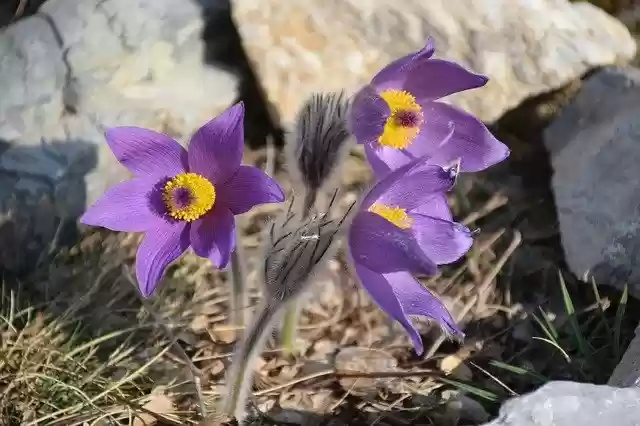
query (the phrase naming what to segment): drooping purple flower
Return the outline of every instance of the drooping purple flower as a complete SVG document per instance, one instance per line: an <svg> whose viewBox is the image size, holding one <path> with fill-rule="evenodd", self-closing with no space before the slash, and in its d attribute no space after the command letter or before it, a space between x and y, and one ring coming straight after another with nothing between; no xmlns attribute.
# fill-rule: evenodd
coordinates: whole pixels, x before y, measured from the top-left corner
<svg viewBox="0 0 640 426"><path fill-rule="evenodd" d="M431 39L423 49L393 61L379 72L370 83L360 90L354 97L350 117L351 131L359 143L364 144L367 157L377 178L381 178L390 171L421 157L430 156L430 163L445 166L459 160L461 172L473 172L483 170L505 159L509 154L508 148L494 137L480 120L454 106L437 101L441 98L463 91L484 86L489 81L487 77L470 72L454 62L432 58L435 50Z"/></svg>
<svg viewBox="0 0 640 426"><path fill-rule="evenodd" d="M134 174L134 178L114 186L82 216L81 222L117 231L146 233L136 257L136 274L142 294L147 297L153 293L169 264L177 259L191 246L197 255L208 258L218 268L225 268L235 247L235 215L245 213L256 205L284 201L284 194L278 183L256 168L241 164L244 145L244 104L237 103L199 129L192 137L187 150L170 137L150 130L134 127L115 127L106 132L107 142L118 160Z"/></svg>
<svg viewBox="0 0 640 426"><path fill-rule="evenodd" d="M356 273L364 287L379 307L396 320L406 329L418 354L423 352L422 339L408 316L425 316L439 325L448 335L462 337L462 333L443 304L414 278L413 274L433 275L437 270L437 265L454 262L470 249L472 242L472 235L469 229L453 220L445 194L453 185L456 171L417 160L395 170L380 181L369 191L354 218L349 231L349 250Z"/></svg>

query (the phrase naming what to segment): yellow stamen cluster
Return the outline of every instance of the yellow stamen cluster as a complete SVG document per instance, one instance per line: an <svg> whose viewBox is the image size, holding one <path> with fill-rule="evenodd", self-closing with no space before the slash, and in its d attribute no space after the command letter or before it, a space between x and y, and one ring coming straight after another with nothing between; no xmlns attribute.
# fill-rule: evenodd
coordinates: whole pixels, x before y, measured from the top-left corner
<svg viewBox="0 0 640 426"><path fill-rule="evenodd" d="M207 178L195 173L182 173L177 175L167 182L163 190L162 197L167 209L169 215L175 219L190 222L198 219L211 210L215 203L216 197L216 193L214 185ZM187 194L187 200L179 200L178 196Z"/></svg>
<svg viewBox="0 0 640 426"><path fill-rule="evenodd" d="M406 91L398 90L386 90L379 94L390 108L391 113L385 124L383 132L379 139L381 145L397 149L406 149L419 133L422 120L422 108L416 101L415 97ZM415 119L409 122L402 119L403 115L412 115Z"/></svg>
<svg viewBox="0 0 640 426"><path fill-rule="evenodd" d="M375 203L369 207L368 211L376 214L382 217L397 227L403 229L409 229L413 223L413 219L409 217L405 209L390 206L380 203Z"/></svg>

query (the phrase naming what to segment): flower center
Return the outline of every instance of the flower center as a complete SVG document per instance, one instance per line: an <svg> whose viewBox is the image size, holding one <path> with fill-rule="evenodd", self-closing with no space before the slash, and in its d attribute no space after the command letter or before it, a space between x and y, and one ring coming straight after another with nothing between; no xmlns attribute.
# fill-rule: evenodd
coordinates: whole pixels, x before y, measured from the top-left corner
<svg viewBox="0 0 640 426"><path fill-rule="evenodd" d="M408 229L411 227L413 220L407 214L406 210L398 207L394 207L379 203L375 203L369 207L368 211L376 214L382 217L397 227L403 229Z"/></svg>
<svg viewBox="0 0 640 426"><path fill-rule="evenodd" d="M418 134L423 120L422 108L417 103L415 97L406 91L396 90L386 90L379 94L390 108L391 113L385 124L382 134L378 140L381 145L397 149L404 149L408 147Z"/></svg>
<svg viewBox="0 0 640 426"><path fill-rule="evenodd" d="M175 219L190 222L199 218L211 210L215 203L216 197L216 193L214 185L207 179L200 175L195 173L181 173L169 180L165 185L162 192L162 197L169 215Z"/></svg>

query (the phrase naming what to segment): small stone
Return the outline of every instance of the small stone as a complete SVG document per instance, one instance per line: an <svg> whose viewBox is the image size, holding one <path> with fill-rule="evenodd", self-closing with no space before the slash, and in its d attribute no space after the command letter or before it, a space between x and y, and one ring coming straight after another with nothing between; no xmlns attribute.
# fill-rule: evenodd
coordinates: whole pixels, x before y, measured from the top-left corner
<svg viewBox="0 0 640 426"><path fill-rule="evenodd" d="M367 394L371 392L375 392L377 388L384 388L389 386L394 379L384 378L367 377L367 373L380 372L388 372L395 371L397 367L397 360L389 354L380 350L359 347L343 348L335 357L335 367L338 372L353 373L361 373L363 377L344 377L340 379L340 385L346 390L357 395Z"/></svg>
<svg viewBox="0 0 640 426"><path fill-rule="evenodd" d="M440 360L439 368L444 372L448 374L457 379L465 381L471 380L473 376L471 369L465 364L463 359L455 355L449 355Z"/></svg>

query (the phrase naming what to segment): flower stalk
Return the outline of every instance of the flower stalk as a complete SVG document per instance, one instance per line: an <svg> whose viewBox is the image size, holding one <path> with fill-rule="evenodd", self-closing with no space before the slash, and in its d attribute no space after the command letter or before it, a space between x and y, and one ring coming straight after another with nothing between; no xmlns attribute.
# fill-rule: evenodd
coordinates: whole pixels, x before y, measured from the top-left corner
<svg viewBox="0 0 640 426"><path fill-rule="evenodd" d="M236 229L236 239L237 243L235 249L231 254L230 265L231 263L230 286L231 293L230 302L230 325L234 327L234 340L237 341L241 340L245 324L245 309L248 304L247 299L246 276L246 266L244 262L245 259L240 237L240 232Z"/></svg>
<svg viewBox="0 0 640 426"><path fill-rule="evenodd" d="M231 367L227 374L227 389L220 408L221 414L235 417L240 423L246 415L246 408L252 382L254 360L261 352L267 338L271 333L273 326L282 315L308 288L317 269L325 264L328 257L332 256L336 247L336 237L341 229L350 210L339 220L330 220L327 214L303 218L292 213L291 206L277 225L273 225L268 233L263 274L264 293L265 297L232 360Z"/></svg>
<svg viewBox="0 0 640 426"><path fill-rule="evenodd" d="M292 170L297 181L302 183L305 196L301 208L301 214L304 219L311 216L321 191L328 183L339 167L346 151L350 134L347 128L347 115L349 107L349 101L343 92L313 94L303 105L298 114L293 135L287 146L288 150L289 163L293 166ZM300 308L293 301L285 313L280 334L284 355L289 356L294 356L298 354L297 341L297 330Z"/></svg>

